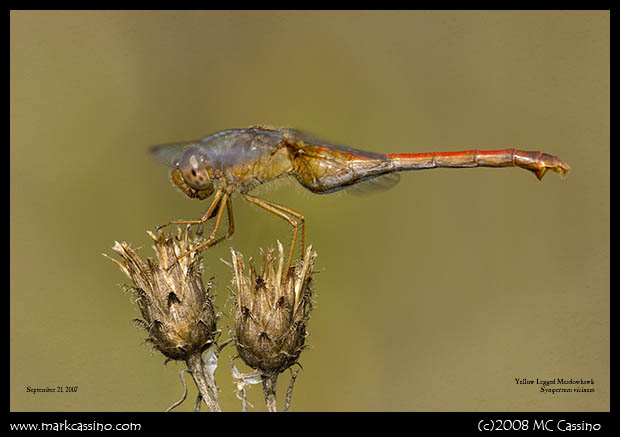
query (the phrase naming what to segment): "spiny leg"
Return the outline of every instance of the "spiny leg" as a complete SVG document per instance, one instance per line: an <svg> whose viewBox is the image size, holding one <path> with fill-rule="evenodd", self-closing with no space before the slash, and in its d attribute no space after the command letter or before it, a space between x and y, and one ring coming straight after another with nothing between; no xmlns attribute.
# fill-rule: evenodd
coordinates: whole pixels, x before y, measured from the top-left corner
<svg viewBox="0 0 620 437"><path fill-rule="evenodd" d="M293 236L289 255L285 271L288 272L291 265L298 233L299 223L293 219L276 207L272 205L268 202L258 198L242 193L242 196L248 201L272 213L285 220L294 228L294 232Z"/></svg>
<svg viewBox="0 0 620 437"><path fill-rule="evenodd" d="M225 235L216 239L217 229L213 229L207 241L199 244L199 245L182 255L180 258L194 251L207 249L217 244L222 241L226 240L230 238L234 232L234 219L232 209L232 201L229 194L226 194L227 199L219 204L220 208L224 208L223 207L222 203L225 203L228 219L228 229ZM218 219L216 218L216 226L221 226L221 219L223 216L223 211L220 215L220 211L218 209L217 213L220 223L217 222Z"/></svg>
<svg viewBox="0 0 620 437"><path fill-rule="evenodd" d="M296 211L281 205L269 201L263 200L267 203L272 206L292 215L300 221L301 227L301 252L303 257L305 250L305 216L300 213Z"/></svg>
<svg viewBox="0 0 620 437"><path fill-rule="evenodd" d="M208 239L182 254L176 258L174 263L167 269L169 269L181 259L194 252L204 250L218 244L218 243L231 237L234 231L234 220L232 210L232 205L230 201L230 193L224 193L222 196L214 227L209 236ZM227 233L223 237L216 238L219 227L220 229L225 209L227 212L229 225ZM205 217L209 216L205 213Z"/></svg>
<svg viewBox="0 0 620 437"><path fill-rule="evenodd" d="M191 226L193 225L202 224L207 221L211 217L221 200L223 195L223 190L218 189L215 194L212 202L210 206L203 216L200 220L177 220L171 221L166 224L157 227L157 231L171 224L186 224Z"/></svg>
<svg viewBox="0 0 620 437"><path fill-rule="evenodd" d="M305 218L302 214L283 206L246 194L242 193L242 196L248 201L278 216L285 220L294 228L294 232L286 268L285 272L288 272L292 262L300 224L302 228L302 255L305 247ZM291 218L287 213L292 215L297 218L299 222Z"/></svg>

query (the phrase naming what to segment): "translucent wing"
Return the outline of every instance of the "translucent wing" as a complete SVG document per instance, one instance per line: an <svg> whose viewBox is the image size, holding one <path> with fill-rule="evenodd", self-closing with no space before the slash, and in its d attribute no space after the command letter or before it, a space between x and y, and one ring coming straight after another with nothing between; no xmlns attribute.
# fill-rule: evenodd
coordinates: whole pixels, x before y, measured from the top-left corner
<svg viewBox="0 0 620 437"><path fill-rule="evenodd" d="M233 129L217 132L195 141L183 142L162 145L151 148L151 152L157 160L171 167L177 167L188 149L190 149L206 161L213 167L220 168L226 168L254 161L264 155L272 152L280 145L282 138L282 132L275 130L254 127L246 129Z"/></svg>
<svg viewBox="0 0 620 437"><path fill-rule="evenodd" d="M154 146L149 149L151 154L160 162L170 167L175 167L178 165L179 161L183 154L188 148L196 145L196 142L182 142L180 143L164 144L162 145Z"/></svg>
<svg viewBox="0 0 620 437"><path fill-rule="evenodd" d="M291 135L291 139L301 141L309 145L317 145L331 148L338 151L373 159L387 159L384 155L357 149L351 147L333 144L323 140L309 133L295 129L289 129L291 128L282 130Z"/></svg>
<svg viewBox="0 0 620 437"><path fill-rule="evenodd" d="M371 194L387 190L395 186L400 180L400 175L397 173L390 173L368 179L350 186L344 190L348 193L360 196Z"/></svg>

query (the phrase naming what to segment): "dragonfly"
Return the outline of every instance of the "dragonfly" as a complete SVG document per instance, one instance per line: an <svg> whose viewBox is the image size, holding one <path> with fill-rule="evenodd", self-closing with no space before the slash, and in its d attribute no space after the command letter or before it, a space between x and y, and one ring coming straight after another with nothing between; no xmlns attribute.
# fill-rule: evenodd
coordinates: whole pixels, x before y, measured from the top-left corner
<svg viewBox="0 0 620 437"><path fill-rule="evenodd" d="M215 223L207 239L177 257L177 261L193 252L204 250L230 238L234 231L234 223L231 196L236 191L247 201L283 219L293 227L293 235L285 272L289 272L297 240L301 240L302 254L305 247L305 217L297 211L250 194L254 188L280 178L289 176L314 194L326 194L352 187L368 186L381 189L390 188L399 181L399 172L437 168L518 167L533 172L540 181L548 170L564 175L570 170L569 166L556 156L538 151L525 151L512 148L497 150L471 150L452 152L408 153L374 153L328 143L296 129L254 126L250 128L222 130L198 140L153 146L150 151L156 159L171 168L171 180L189 198L203 200L213 196L209 207L200 220L175 220L159 227L160 229L171 224L199 225L215 217ZM224 235L218 236L226 212L228 228Z"/></svg>

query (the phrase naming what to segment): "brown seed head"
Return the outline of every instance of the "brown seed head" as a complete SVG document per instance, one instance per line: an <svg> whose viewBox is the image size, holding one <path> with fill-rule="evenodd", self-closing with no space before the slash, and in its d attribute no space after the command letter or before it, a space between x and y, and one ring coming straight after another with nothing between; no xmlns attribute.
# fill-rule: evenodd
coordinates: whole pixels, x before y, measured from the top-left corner
<svg viewBox="0 0 620 437"><path fill-rule="evenodd" d="M309 246L303 258L290 268L288 275L283 272L285 261L282 245L278 242L279 254L275 255L274 250L269 250L264 259L261 273L257 273L252 258L249 263L249 272L245 271L242 255L232 250L232 265L234 273L233 284L233 297L235 308L235 339L238 354L247 365L267 375L280 373L295 363L302 351L307 333L306 328L312 307L311 302L312 291L311 284L313 262L316 255Z"/></svg>
<svg viewBox="0 0 620 437"><path fill-rule="evenodd" d="M195 252L178 260L177 256L182 254L201 241L202 237L196 235L192 236L180 229L176 238L167 235L160 231L157 235L148 231L153 240L158 262L148 258L145 263L128 244L116 242L113 248L123 258L123 263L111 258L132 281L133 285L126 285L122 287L132 292L144 318L138 322L149 334L149 341L168 358L178 360L185 360L190 354L206 350L215 340L217 336L216 323L217 319L210 296L210 284L204 285L202 279L202 266L199 255Z"/></svg>

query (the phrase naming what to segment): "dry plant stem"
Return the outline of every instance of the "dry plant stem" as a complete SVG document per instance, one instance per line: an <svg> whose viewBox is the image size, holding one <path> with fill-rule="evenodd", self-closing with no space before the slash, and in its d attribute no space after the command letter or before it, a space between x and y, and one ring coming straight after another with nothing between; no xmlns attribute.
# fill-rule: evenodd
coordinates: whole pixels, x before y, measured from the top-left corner
<svg viewBox="0 0 620 437"><path fill-rule="evenodd" d="M179 374L179 376L182 382L184 388L184 392L181 399L172 404L169 408L165 410L165 412L169 412L171 411L178 406L182 404L185 400L188 392L186 383L184 377L184 375L187 370L188 369L183 369Z"/></svg>
<svg viewBox="0 0 620 437"><path fill-rule="evenodd" d="M213 389L213 385L205 375L203 371L202 359L200 353L194 353L189 356L186 361L189 370L191 374L203 400L211 412L220 412L221 410L217 401L216 393Z"/></svg>
<svg viewBox="0 0 620 437"><path fill-rule="evenodd" d="M267 375L263 376L262 381L263 390L265 398L266 406L268 412L277 412L276 393L277 374L272 375L268 376Z"/></svg>
<svg viewBox="0 0 620 437"><path fill-rule="evenodd" d="M247 412L247 404L248 406L247 397L247 392L245 388L243 388L241 396L242 396L241 401L242 399L242 405L241 412Z"/></svg>
<svg viewBox="0 0 620 437"><path fill-rule="evenodd" d="M298 369L294 371L291 370L291 378L286 394L284 410L282 411L287 412L289 411L292 395L293 387L296 379L299 373L299 369Z"/></svg>

